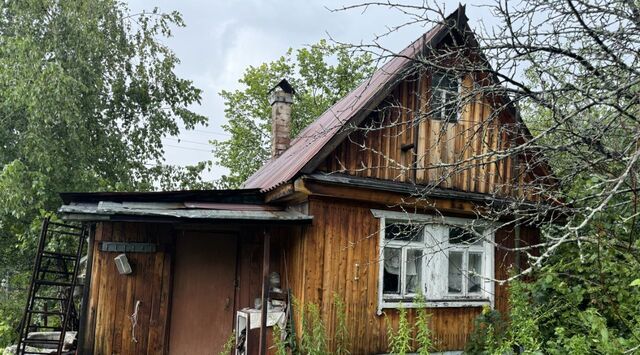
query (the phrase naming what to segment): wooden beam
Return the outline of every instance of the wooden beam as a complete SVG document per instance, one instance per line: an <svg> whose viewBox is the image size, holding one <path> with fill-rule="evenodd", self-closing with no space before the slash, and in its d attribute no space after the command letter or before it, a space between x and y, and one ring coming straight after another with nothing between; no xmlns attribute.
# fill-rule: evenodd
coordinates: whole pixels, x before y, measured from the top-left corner
<svg viewBox="0 0 640 355"><path fill-rule="evenodd" d="M287 183L279 186L272 190L265 193L265 202L268 203L276 201L287 197L291 195L295 192L293 185L293 183Z"/></svg>
<svg viewBox="0 0 640 355"><path fill-rule="evenodd" d="M266 326L267 318L269 286L269 275L270 253L270 233L264 230L263 259L263 270L262 291L261 314L260 334L259 349L259 355L266 355L266 338L267 328Z"/></svg>
<svg viewBox="0 0 640 355"><path fill-rule="evenodd" d="M384 191L367 188L363 188L345 185L329 184L321 182L308 180L301 182L310 193L310 195L361 201L380 204L387 206L409 206L421 209L455 213L473 214L478 206L470 202L451 199L437 199L413 197L395 192L391 191Z"/></svg>
<svg viewBox="0 0 640 355"><path fill-rule="evenodd" d="M79 354L88 354L93 350L85 347L85 340L86 334L89 329L87 329L88 319L89 316L88 307L91 295L90 290L92 269L93 267L93 252L96 229L96 223L90 224L89 240L87 244L87 257L85 273L85 278L83 282L83 291L81 307L80 321L77 338L78 342L77 348ZM93 334L89 335L93 337Z"/></svg>
<svg viewBox="0 0 640 355"><path fill-rule="evenodd" d="M284 204L289 205L303 203L306 199L307 195L299 192L295 189L294 182L290 182L280 186L270 191L265 193L265 203L272 204Z"/></svg>

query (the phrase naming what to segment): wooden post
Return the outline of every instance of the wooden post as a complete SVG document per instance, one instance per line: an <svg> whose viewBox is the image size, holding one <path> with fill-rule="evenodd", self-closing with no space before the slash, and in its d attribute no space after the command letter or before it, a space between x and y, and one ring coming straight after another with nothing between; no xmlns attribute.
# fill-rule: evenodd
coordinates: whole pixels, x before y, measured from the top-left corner
<svg viewBox="0 0 640 355"><path fill-rule="evenodd" d="M262 291L261 314L260 340L259 343L259 355L266 355L266 337L267 329L266 324L267 320L269 281L270 248L270 234L265 230L263 234L264 239L263 252L263 270Z"/></svg>
<svg viewBox="0 0 640 355"><path fill-rule="evenodd" d="M521 270L520 249L521 229L520 225L519 224L515 226L514 247L515 251L514 262L516 266L516 272L520 272Z"/></svg>

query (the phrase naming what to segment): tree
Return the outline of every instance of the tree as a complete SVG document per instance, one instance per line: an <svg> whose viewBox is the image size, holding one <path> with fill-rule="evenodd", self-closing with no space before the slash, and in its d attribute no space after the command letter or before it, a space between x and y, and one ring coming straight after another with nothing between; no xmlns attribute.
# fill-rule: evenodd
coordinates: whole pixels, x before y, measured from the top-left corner
<svg viewBox="0 0 640 355"><path fill-rule="evenodd" d="M187 106L199 102L201 93L190 81L178 77L174 72L178 59L158 38L171 36L172 28L185 26L178 12L166 14L157 10L135 14L130 12L122 2L115 0L70 1L40 0L23 1L9 0L0 4L0 278L8 278L13 303L2 301L0 330L13 329L22 312L20 308L6 309L15 303L23 306L24 273L30 269L40 217L57 210L61 203L58 193L65 191L83 191L148 190L154 187L198 183L195 172L203 169L203 165L184 169L162 166L163 157L162 136L179 133L179 122L188 128L206 122L205 118L190 111ZM11 337L0 335L2 342Z"/></svg>
<svg viewBox="0 0 640 355"><path fill-rule="evenodd" d="M415 70L440 70L459 77L472 74L480 83L466 89L460 100L443 103L444 107L472 102L478 97L492 97L497 112L488 121L499 119L499 113L509 107L519 107L522 119L532 129L527 140L445 166L430 166L426 169L443 169L442 180L431 182L434 187L447 178L471 168L482 168L507 157L522 157L526 162L519 172L534 197L510 196L510 203L476 210L482 217L502 222L508 228L516 224L538 226L542 232L542 241L536 245L506 248L529 258L529 267L516 271L510 280L532 275L532 282L512 289L515 302L520 305L515 318L524 322L514 325L505 344L518 347L533 343L524 351L535 352L538 345L548 353L634 353L640 349L640 324L637 291L640 280L640 250L638 218L638 181L640 150L640 5L637 1L615 0L578 0L556 1L532 0L517 2L497 0L482 6L490 9L495 25L475 32L476 41L467 41L467 37L454 33L447 44L413 60ZM434 2L411 4L400 1L364 1L338 10L365 9L376 6L397 10L409 16L406 22L389 28L392 32L414 24L430 27L445 20L447 13ZM366 53L377 52L388 58L399 55L375 42L351 47ZM551 168L553 180L538 171L543 165ZM416 113L422 119L431 118L433 111ZM529 135L516 126L511 133ZM427 199L426 188L415 197ZM522 182L518 181L505 188L518 188ZM497 192L491 192L496 199L504 196ZM509 346L496 353L513 351ZM394 167L411 171L412 166ZM525 330L532 338L522 339ZM451 139L440 132L440 139Z"/></svg>
<svg viewBox="0 0 640 355"><path fill-rule="evenodd" d="M328 44L324 39L311 47L295 50L289 49L284 56L272 62L248 68L239 82L244 85L244 89L232 91L222 91L221 95L225 101L225 111L227 122L222 128L231 134L231 138L224 141L213 141L215 158L218 164L228 169L229 173L220 180L221 186L229 188L237 187L262 166L270 157L271 115L271 108L268 101L267 92L283 78L289 80L296 92L292 113L292 135L295 135L372 73L373 68L370 55L354 55L344 46Z"/></svg>

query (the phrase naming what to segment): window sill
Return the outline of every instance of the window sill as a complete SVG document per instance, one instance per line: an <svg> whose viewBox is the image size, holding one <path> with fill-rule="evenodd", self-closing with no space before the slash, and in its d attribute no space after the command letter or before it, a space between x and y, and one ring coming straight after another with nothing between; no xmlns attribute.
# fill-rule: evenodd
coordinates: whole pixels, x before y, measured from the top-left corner
<svg viewBox="0 0 640 355"><path fill-rule="evenodd" d="M493 306L492 305L491 301L487 299L457 299L453 300L432 300L420 303L410 302L392 302L384 301L379 307L377 314L381 316L383 309L398 309L403 308L407 309L424 308L450 308L473 307Z"/></svg>

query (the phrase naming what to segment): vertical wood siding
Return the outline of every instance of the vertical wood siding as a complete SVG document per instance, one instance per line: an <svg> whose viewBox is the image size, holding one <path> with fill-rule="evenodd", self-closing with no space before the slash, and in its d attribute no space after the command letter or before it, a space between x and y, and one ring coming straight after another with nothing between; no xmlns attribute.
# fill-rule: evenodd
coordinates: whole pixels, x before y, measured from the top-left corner
<svg viewBox="0 0 640 355"><path fill-rule="evenodd" d="M370 354L388 351L387 332L387 320L395 330L398 325L398 310L385 310L383 316L376 315L378 296L378 234L379 222L371 214L370 209L378 206L371 206L337 200L311 199L310 204L310 214L314 216L313 226L307 227L301 238L290 238L287 261L290 266L288 275L294 295L300 304L317 304L320 308L331 347L335 346L336 311L334 301L334 293L345 302L352 354ZM473 321L482 308L431 308L428 312L432 315L430 327L433 331L437 351L462 349L473 327ZM496 278L504 277L514 261L513 255L497 248L496 253ZM496 285L496 307L502 312L507 311L507 291L505 286ZM496 240L507 245L513 245L513 231L500 230L496 236ZM408 318L411 323L415 323L416 313L409 309ZM301 331L299 314L297 314L297 334Z"/></svg>
<svg viewBox="0 0 640 355"><path fill-rule="evenodd" d="M430 75L414 75L398 83L389 98L382 104L329 155L318 170L329 172L339 172L357 176L429 185L472 192L493 193L501 196L516 194L520 197L526 194L529 199L534 199L535 186L530 186L534 179L534 171L540 175L539 171L526 164L526 159L521 156L505 157L496 153L511 148L517 138L515 120L505 109L501 110L484 95L476 94L471 98L470 90L475 84L470 75L462 80L461 96L464 100L457 123L448 123L433 119L429 116Z"/></svg>
<svg viewBox="0 0 640 355"><path fill-rule="evenodd" d="M168 322L172 256L170 249L173 239L171 227L167 225L136 223L112 223L104 222L97 225L93 247L93 261L89 299L87 311L88 315L87 327L84 331L85 341L84 354L165 354L168 349ZM134 271L132 275L119 275L113 259L118 254L99 251L99 246L101 241L119 241L156 243L159 250L155 253L126 253ZM141 301L135 335L137 342L133 342L130 316L133 312L136 300Z"/></svg>

